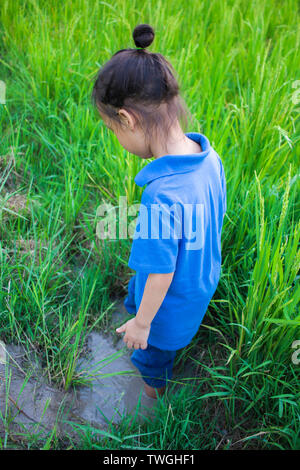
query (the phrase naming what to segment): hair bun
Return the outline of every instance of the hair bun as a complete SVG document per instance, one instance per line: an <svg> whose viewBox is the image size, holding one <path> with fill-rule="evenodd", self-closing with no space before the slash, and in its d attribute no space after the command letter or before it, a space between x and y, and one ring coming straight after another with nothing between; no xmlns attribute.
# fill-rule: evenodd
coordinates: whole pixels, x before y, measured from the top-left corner
<svg viewBox="0 0 300 470"><path fill-rule="evenodd" d="M153 29L150 25L146 24L140 24L135 27L135 28L133 32L133 37L136 47L146 48L147 47L153 42L154 36L155 34Z"/></svg>

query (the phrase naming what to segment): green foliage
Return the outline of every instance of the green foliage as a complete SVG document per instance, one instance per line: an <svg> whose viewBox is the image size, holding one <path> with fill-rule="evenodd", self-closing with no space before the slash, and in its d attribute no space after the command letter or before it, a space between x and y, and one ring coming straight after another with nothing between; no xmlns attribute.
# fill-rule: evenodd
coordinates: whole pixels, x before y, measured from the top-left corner
<svg viewBox="0 0 300 470"><path fill-rule="evenodd" d="M119 429L110 428L106 436L88 427L77 427L84 448L122 448L143 447L159 449L232 448L299 448L299 365L292 363L292 343L300 338L299 291L299 175L299 94L297 90L299 37L299 7L296 0L279 1L211 0L186 2L175 0L143 2L139 0L109 2L81 0L62 2L38 0L2 0L0 8L0 79L6 83L6 104L0 106L0 339L18 342L38 352L52 382L67 389L81 381L74 370L86 336L92 327L107 328L115 295L124 295L129 275L127 263L131 240L99 241L96 236L96 209L104 200L117 206L120 196L127 196L128 205L140 202L141 189L134 184L133 178L145 163L126 152L104 126L91 104L91 91L98 68L119 49L134 46L131 35L137 23L150 23L157 33L151 50L164 54L175 68L183 95L194 117L193 128L184 130L204 132L223 160L227 181L228 207L222 238L223 264L221 280L202 327L191 345L178 354L177 366L183 368L192 360L205 375L198 374L193 387L185 386L169 395L168 402L159 401L157 418L140 426L125 417ZM55 431L43 442L32 436L31 445L46 449L59 446ZM0 448L8 448L7 434L0 442Z"/></svg>

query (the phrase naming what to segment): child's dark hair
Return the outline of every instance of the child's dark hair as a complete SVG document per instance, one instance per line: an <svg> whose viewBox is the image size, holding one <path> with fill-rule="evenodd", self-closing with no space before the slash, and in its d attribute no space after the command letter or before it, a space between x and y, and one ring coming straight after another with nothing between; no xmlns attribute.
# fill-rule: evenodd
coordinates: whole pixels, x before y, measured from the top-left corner
<svg viewBox="0 0 300 470"><path fill-rule="evenodd" d="M153 42L155 32L149 24L140 24L133 30L133 38L137 49L131 48L118 50L112 57L100 70L94 85L92 96L93 101L100 111L111 120L121 126L121 121L118 114L117 109L122 107L134 115L150 142L153 132L160 131L162 136L166 136L170 127L176 118L185 128L189 123L189 118L193 118L179 92L179 88L172 65L159 53L152 53L145 49ZM165 102L165 112L158 112L157 107Z"/></svg>

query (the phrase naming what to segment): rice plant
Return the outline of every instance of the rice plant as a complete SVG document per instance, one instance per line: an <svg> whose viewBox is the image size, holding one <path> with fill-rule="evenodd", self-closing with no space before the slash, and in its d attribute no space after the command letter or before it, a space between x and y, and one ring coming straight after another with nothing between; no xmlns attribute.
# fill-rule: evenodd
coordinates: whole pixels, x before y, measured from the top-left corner
<svg viewBox="0 0 300 470"><path fill-rule="evenodd" d="M98 118L90 99L94 78L100 65L119 49L133 46L131 32L137 23L149 23L155 28L156 36L151 50L160 52L171 61L177 73L183 96L193 116L193 128L184 131L203 131L222 158L226 172L228 204L222 242L223 263L221 279L202 326L190 346L177 353L177 371L193 366L196 372L180 386L172 384L165 400L158 400L156 420L141 425L125 415L119 429L110 425L106 434L87 424L73 423L78 432L79 442L68 436L62 441L53 434L44 439L24 434L20 446L42 448L110 448L195 449L299 448L299 364L292 360L294 341L300 340L299 289L299 59L299 6L296 0L269 0L191 1L188 5L181 0L95 2L91 0L75 0L71 2L2 0L0 8L0 79L5 85L5 101L0 103L0 338L7 343L21 344L40 358L50 384L68 390L78 385L83 378L76 368L88 333L93 329L109 331L111 314L116 297L124 296L131 273L127 265L131 239L98 241L96 234L96 209L104 201L117 205L120 196L126 196L128 205L140 202L141 188L134 184L134 177L145 163L123 149ZM7 433L0 437L0 448L11 448L14 444Z"/></svg>

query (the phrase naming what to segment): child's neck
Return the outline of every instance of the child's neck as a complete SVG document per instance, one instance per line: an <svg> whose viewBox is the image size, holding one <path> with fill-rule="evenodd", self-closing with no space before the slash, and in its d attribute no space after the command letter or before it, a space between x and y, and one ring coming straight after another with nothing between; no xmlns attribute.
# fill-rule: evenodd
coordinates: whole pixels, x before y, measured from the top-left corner
<svg viewBox="0 0 300 470"><path fill-rule="evenodd" d="M186 136L183 132L180 126L170 130L168 140L164 141L156 142L151 143L151 150L154 157L156 159L166 155L182 155L198 153L202 152L201 145Z"/></svg>

